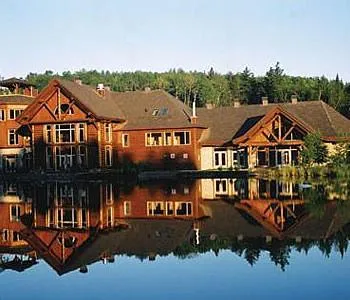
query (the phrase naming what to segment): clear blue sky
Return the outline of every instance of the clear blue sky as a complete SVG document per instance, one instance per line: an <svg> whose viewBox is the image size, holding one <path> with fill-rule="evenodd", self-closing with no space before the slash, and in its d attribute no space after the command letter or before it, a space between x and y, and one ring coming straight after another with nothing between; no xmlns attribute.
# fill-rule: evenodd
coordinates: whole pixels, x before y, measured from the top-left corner
<svg viewBox="0 0 350 300"><path fill-rule="evenodd" d="M337 73L346 81L350 81L350 0L226 0L130 0L126 1L80 0L31 0L1 0L0 5L0 25L1 31L0 54L0 76L24 76L30 72L77 70L83 68L88 69L128 71L137 70L165 71L171 68L204 71L212 67L221 73L242 71L246 65L257 75L264 74L269 67L279 61L287 74L295 75L335 77Z"/></svg>

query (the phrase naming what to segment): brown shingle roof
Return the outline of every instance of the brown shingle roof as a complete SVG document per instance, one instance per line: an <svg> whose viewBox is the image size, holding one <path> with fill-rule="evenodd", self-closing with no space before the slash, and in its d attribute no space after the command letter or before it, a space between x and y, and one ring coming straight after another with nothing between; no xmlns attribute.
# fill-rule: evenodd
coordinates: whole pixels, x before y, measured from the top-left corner
<svg viewBox="0 0 350 300"><path fill-rule="evenodd" d="M152 91L143 91L123 92L119 93L113 92L108 93L108 97L117 103L125 115L127 122L124 127L125 130L132 129L155 128L174 128L193 127L190 122L191 110L184 103L162 90L156 90ZM155 113L157 109L159 113Z"/></svg>
<svg viewBox="0 0 350 300"><path fill-rule="evenodd" d="M25 87L34 86L36 85L32 84L25 80L21 79L19 79L14 77L12 78L11 78L0 81L0 86L5 87L11 88L15 85L17 84L18 85L21 87Z"/></svg>
<svg viewBox="0 0 350 300"><path fill-rule="evenodd" d="M60 79L56 79L62 88L67 90L70 93L81 103L86 107L94 114L98 117L102 118L115 119L124 119L123 113L117 104L108 97L103 97L98 94L94 89L89 86L83 84L79 84L71 81Z"/></svg>
<svg viewBox="0 0 350 300"><path fill-rule="evenodd" d="M249 105L238 107L222 107L211 109L198 108L198 122L202 125L209 127L206 133L202 136L201 143L209 145L220 145L244 134L248 131L270 111L278 107L290 114L305 124L313 130L320 132L322 137L337 137L350 134L350 121L325 103L321 101L308 101L306 102L299 102L295 104L290 103L286 103L263 105Z"/></svg>
<svg viewBox="0 0 350 300"><path fill-rule="evenodd" d="M12 104L23 105L27 105L33 102L35 98L33 97L22 95L0 95L0 104Z"/></svg>

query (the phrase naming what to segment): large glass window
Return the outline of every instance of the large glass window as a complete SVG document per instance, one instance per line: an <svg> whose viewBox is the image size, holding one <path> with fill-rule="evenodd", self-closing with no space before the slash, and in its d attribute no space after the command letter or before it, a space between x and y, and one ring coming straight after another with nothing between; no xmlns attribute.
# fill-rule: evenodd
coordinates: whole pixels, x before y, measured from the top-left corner
<svg viewBox="0 0 350 300"><path fill-rule="evenodd" d="M76 150L75 146L64 146L60 147L56 147L56 167L59 169L66 169L72 167L75 163L76 154Z"/></svg>
<svg viewBox="0 0 350 300"><path fill-rule="evenodd" d="M105 149L105 163L107 167L111 167L113 162L112 159L112 147L110 146L106 146Z"/></svg>
<svg viewBox="0 0 350 300"><path fill-rule="evenodd" d="M56 143L74 143L75 141L75 125L73 124L56 124L55 127Z"/></svg>
<svg viewBox="0 0 350 300"><path fill-rule="evenodd" d="M10 220L12 221L16 221L16 222L20 221L21 209L22 208L18 205L11 205L10 208Z"/></svg>
<svg viewBox="0 0 350 300"><path fill-rule="evenodd" d="M227 155L226 151L214 151L214 166L217 167L226 167L227 165Z"/></svg>
<svg viewBox="0 0 350 300"><path fill-rule="evenodd" d="M1 109L0 112L0 121L5 121L6 117L5 119L5 110Z"/></svg>

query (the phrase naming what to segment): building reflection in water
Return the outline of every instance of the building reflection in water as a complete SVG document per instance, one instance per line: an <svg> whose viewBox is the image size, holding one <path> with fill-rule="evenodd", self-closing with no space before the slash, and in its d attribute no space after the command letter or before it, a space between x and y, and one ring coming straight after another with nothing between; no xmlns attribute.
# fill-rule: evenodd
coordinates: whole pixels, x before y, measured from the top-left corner
<svg viewBox="0 0 350 300"><path fill-rule="evenodd" d="M186 182L168 182L151 185L128 186L122 183L108 182L48 182L29 185L4 182L0 185L0 207L1 219L0 262L2 270L8 269L23 271L43 259L60 275L76 270L84 273L88 272L88 266L96 262L113 263L119 255L135 256L140 259L155 260L157 256L165 256L171 254L181 258L191 257L195 254L211 251L217 254L220 250L229 250L244 258L251 264L257 262L262 251L268 252L272 261L283 269L288 265L291 249L307 252L310 248L316 246L327 256L333 248L343 254L347 247L349 234L350 208L344 200L340 206L332 191L332 197L328 197L324 189L317 188L304 191L300 185L252 178L246 179L217 178Z"/></svg>

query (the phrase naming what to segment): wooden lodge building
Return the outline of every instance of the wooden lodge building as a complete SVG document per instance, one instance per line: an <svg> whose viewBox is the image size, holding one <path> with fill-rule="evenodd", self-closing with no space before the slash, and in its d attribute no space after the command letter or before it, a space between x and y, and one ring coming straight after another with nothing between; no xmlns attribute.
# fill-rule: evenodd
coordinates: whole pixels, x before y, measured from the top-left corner
<svg viewBox="0 0 350 300"><path fill-rule="evenodd" d="M350 121L325 103L321 101L298 102L294 97L290 103L270 104L264 98L262 104L241 106L237 101L232 107L202 108L196 109L195 104L192 110L177 99L162 90L151 90L128 92L112 92L101 83L95 89L83 84L78 80L74 82L59 79L55 79L45 88L17 119L21 126L17 132L30 140L34 169L47 171L116 168L123 164L143 164L150 169L198 169L267 167L297 164L304 137L307 133L319 132L322 139L330 149L339 141L350 135Z"/></svg>
<svg viewBox="0 0 350 300"><path fill-rule="evenodd" d="M16 119L29 104L34 100L37 95L37 91L34 86L23 80L14 78L11 78L6 80L0 81L0 170L4 172L12 172L30 168L30 147L29 140L17 134L16 130L19 126Z"/></svg>

